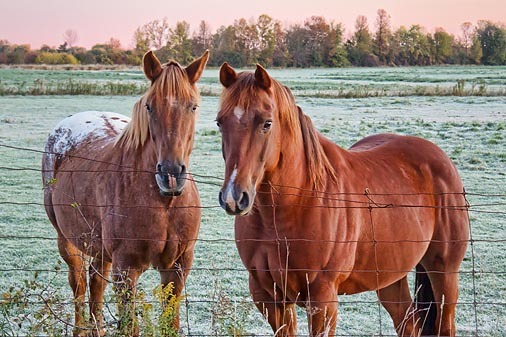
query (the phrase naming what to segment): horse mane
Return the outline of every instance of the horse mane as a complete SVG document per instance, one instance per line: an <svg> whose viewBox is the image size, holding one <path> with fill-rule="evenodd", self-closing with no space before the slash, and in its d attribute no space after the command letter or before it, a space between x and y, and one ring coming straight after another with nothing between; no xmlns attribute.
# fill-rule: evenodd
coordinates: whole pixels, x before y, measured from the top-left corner
<svg viewBox="0 0 506 337"><path fill-rule="evenodd" d="M280 119L287 122L290 133L294 136L296 128L300 128L300 132L301 130L306 162L309 170L308 175L310 182L315 189L324 189L324 178L327 174L333 181L337 181L336 173L319 140L319 134L317 130L314 126L310 117L304 114L301 108L296 105L295 98L289 88L276 80L271 78L274 96L280 113Z"/></svg>
<svg viewBox="0 0 506 337"><path fill-rule="evenodd" d="M325 178L328 174L333 181L337 181L335 170L329 160L319 140L319 134L312 122L309 116L305 115L300 107L296 105L295 99L289 88L283 85L275 79L271 78L271 91L274 97L279 113L279 117L283 124L284 130L288 131L291 137L297 135L297 130L301 131L303 144L307 165L309 170L308 175L310 182L315 189L323 189ZM250 72L242 72L238 74L238 78L234 85L229 87L229 90L224 90L221 97L222 108L219 114L229 111L233 111L235 106L238 105L242 107L247 111L252 98L257 96L256 92L260 89L254 85L254 74ZM239 97L238 101L233 98Z"/></svg>
<svg viewBox="0 0 506 337"><path fill-rule="evenodd" d="M165 101L169 99L177 101L183 104L201 96L195 86L190 83L186 72L175 60L162 65L162 72L158 78L153 81L150 87L147 91L134 105L131 120L119 135L114 146L126 147L128 149L137 149L143 146L150 136L149 125L149 113L146 107L146 102L152 107L160 106Z"/></svg>
<svg viewBox="0 0 506 337"><path fill-rule="evenodd" d="M136 149L143 146L147 139L149 135L149 120L147 110L145 106L146 102L146 95L143 95L134 105L132 112L132 116L130 121L116 139L115 146L124 147L128 149Z"/></svg>
<svg viewBox="0 0 506 337"><path fill-rule="evenodd" d="M300 107L297 106L298 111L307 163L309 170L310 179L315 189L324 189L324 180L323 178L326 172L332 181L337 182L337 176L334 168L324 150L319 140L319 134L312 122L309 116L305 115Z"/></svg>

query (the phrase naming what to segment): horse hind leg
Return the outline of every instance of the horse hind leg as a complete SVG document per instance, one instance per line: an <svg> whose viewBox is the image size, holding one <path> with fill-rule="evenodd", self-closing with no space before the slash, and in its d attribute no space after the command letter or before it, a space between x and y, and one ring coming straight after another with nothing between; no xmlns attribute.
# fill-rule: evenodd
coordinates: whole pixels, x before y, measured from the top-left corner
<svg viewBox="0 0 506 337"><path fill-rule="evenodd" d="M455 315L458 298L458 270L443 268L437 263L430 265L425 262L423 267L427 272L421 274L423 282L429 281L429 284L421 284L420 287L425 287L422 301L425 302L425 308L428 310L425 321L426 326L424 326L423 335L449 336L453 337L456 333L455 320ZM427 303L432 300L433 304ZM426 307L429 304L430 308Z"/></svg>
<svg viewBox="0 0 506 337"><path fill-rule="evenodd" d="M85 307L86 279L86 269L83 254L79 250L60 234L58 236L58 248L61 256L68 266L68 280L73 292L75 311L75 316L73 334L74 337L79 336L86 336L87 332L86 323L84 315Z"/></svg>
<svg viewBox="0 0 506 337"><path fill-rule="evenodd" d="M90 318L93 329L93 335L104 336L105 332L103 322L103 308L104 292L107 285L110 273L111 263L104 261L98 257L94 257L89 269L90 289L89 299L90 305Z"/></svg>
<svg viewBox="0 0 506 337"><path fill-rule="evenodd" d="M399 336L419 336L419 323L420 319L414 309L408 283L407 276L406 276L396 282L384 288L377 290L377 294L380 301L391 317L393 321L396 331Z"/></svg>
<svg viewBox="0 0 506 337"><path fill-rule="evenodd" d="M424 328L424 335L456 336L455 315L458 299L458 287L459 269L466 252L469 235L467 212L456 212L449 213L443 207L438 217L438 223L431 242L417 269L417 277L422 288L422 295L426 297L425 302L433 301L432 314L430 309L426 321L427 329ZM458 205L460 201L447 200L441 204Z"/></svg>

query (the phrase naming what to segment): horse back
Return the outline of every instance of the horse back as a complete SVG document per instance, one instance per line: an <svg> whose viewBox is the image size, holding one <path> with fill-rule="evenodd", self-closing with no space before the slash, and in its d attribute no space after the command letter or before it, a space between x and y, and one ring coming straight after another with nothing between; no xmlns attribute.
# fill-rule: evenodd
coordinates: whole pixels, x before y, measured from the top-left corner
<svg viewBox="0 0 506 337"><path fill-rule="evenodd" d="M391 168L390 174L398 172L399 179L407 179L403 175L408 175L412 170L412 174L423 175L423 180L429 183L432 181L433 193L463 193L463 184L455 166L451 160L442 149L433 143L422 138L410 136L404 136L392 134L380 134L367 137L359 141L350 147L349 154L350 161L360 162L364 165L376 168L376 172L380 175L382 171L390 171L386 168ZM429 192L418 186L412 186L413 189L421 189L417 192ZM411 179L412 184L416 182Z"/></svg>
<svg viewBox="0 0 506 337"><path fill-rule="evenodd" d="M465 210L464 187L460 176L454 164L444 151L432 142L418 137L387 134L381 134L364 138L342 154L346 159L346 164L350 177L355 177L356 185L367 188L369 192L381 194L386 204L390 200L401 205L410 205L409 199L414 198L418 203L413 210L400 208L400 211L413 211L434 213L436 217L449 212L453 215L462 217L467 219L467 212L453 212L457 210Z"/></svg>

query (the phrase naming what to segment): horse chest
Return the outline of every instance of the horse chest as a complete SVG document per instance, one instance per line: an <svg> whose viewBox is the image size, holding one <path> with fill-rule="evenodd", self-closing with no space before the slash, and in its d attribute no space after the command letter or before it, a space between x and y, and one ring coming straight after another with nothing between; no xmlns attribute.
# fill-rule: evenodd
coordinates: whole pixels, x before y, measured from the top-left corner
<svg viewBox="0 0 506 337"><path fill-rule="evenodd" d="M328 247L316 247L316 245L304 240L274 239L262 238L264 239L250 239L238 240L237 245L239 254L247 270L261 288L275 296L274 292L281 294L292 301L303 300L307 291L308 283L312 283L326 266L328 253L321 250L328 250Z"/></svg>

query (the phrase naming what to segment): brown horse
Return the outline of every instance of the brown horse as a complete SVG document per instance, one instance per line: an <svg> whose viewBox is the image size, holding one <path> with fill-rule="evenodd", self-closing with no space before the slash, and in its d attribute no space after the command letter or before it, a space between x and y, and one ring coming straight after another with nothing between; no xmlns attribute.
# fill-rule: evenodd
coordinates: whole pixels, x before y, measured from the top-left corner
<svg viewBox="0 0 506 337"><path fill-rule="evenodd" d="M259 65L254 72L237 72L226 63L220 69L220 81L224 87L217 119L222 135L222 150L226 166L224 183L219 196L220 203L227 213L235 216L235 235L239 254L249 273L250 292L257 307L265 316L275 333L286 336L296 335L295 304L306 308L311 335L334 335L337 317L338 294L353 294L366 291L376 291L380 301L389 313L399 336L428 335L455 336L455 312L458 294L458 270L466 251L468 236L468 220L462 182L452 161L435 145L420 138L387 134L366 137L347 150L337 146L316 131L310 120L297 105L290 91L273 78ZM409 291L407 275L414 267L417 271L417 299L414 304Z"/></svg>
<svg viewBox="0 0 506 337"><path fill-rule="evenodd" d="M200 98L196 83L200 78L208 58L208 51L184 69L174 61L162 65L152 52L147 52L143 59L144 74L151 82L150 88L134 106L131 120L120 114L101 112L82 112L62 120L51 133L46 144L43 159L44 202L47 214L58 234L58 248L69 269L69 282L74 295L75 307L75 321L74 336L104 334L102 311L104 290L112 267L113 279L118 296L122 297L120 308L120 329L130 335L137 335L139 331L132 309L136 283L140 275L151 266L160 271L162 285L174 282L174 295L180 295L191 266L201 217L200 200L196 186L188 170L189 157L193 147L194 133ZM85 322L86 256L90 258L89 277L89 289L90 323ZM175 317L174 328L179 328L179 318Z"/></svg>

